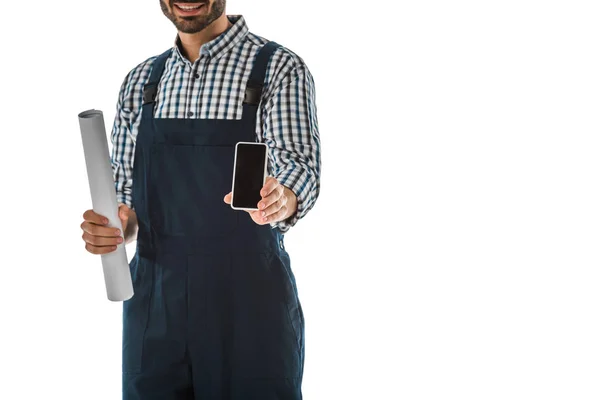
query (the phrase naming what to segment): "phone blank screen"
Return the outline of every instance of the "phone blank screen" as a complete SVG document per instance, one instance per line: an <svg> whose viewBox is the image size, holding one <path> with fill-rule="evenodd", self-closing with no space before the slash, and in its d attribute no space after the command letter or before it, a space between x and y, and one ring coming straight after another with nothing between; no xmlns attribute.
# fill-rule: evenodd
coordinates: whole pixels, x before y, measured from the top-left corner
<svg viewBox="0 0 600 400"><path fill-rule="evenodd" d="M265 160L266 146L259 144L238 144L235 165L235 172L232 204L234 207L245 208L257 208L257 204L261 199L260 190L262 190L265 167Z"/></svg>

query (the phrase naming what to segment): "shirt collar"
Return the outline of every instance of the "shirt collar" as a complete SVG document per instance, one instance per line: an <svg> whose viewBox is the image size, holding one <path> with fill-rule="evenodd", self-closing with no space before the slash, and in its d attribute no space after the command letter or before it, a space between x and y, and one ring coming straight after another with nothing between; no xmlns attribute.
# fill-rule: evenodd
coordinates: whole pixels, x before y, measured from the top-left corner
<svg viewBox="0 0 600 400"><path fill-rule="evenodd" d="M201 46L199 56L206 55L213 59L216 59L229 51L244 38L245 38L249 31L248 27L243 16L241 15L227 15L227 17L233 25L220 35L209 42ZM174 50L177 56L178 60L185 63L190 63L183 55L180 47L181 45L179 37L177 33L174 43Z"/></svg>

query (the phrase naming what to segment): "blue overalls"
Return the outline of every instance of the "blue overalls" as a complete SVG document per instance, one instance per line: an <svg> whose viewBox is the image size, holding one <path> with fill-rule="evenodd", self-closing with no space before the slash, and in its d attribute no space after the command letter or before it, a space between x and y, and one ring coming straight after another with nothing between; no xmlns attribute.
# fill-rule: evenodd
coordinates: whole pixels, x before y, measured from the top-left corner
<svg viewBox="0 0 600 400"><path fill-rule="evenodd" d="M155 95L171 48L155 59L149 81L145 86L141 123L135 146L132 198L139 225L136 252L130 263L135 295L123 303L123 400L213 399L224 400L298 400L302 398L301 388L304 360L304 321L288 254L284 247L283 233L269 225L256 225L246 211L234 210L222 200L231 190L235 143L242 141L257 141L256 124L258 105L268 63L277 43L269 42L258 50L246 90L242 120L229 120L154 118Z"/></svg>

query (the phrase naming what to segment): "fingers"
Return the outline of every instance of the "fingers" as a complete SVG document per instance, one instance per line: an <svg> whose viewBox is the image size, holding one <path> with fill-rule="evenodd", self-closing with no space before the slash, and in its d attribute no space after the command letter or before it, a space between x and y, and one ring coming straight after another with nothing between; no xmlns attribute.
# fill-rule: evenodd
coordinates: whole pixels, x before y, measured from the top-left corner
<svg viewBox="0 0 600 400"><path fill-rule="evenodd" d="M271 194L272 191L279 186L278 180L273 177L270 176L266 178L265 183L263 187L260 192L261 196L264 198Z"/></svg>
<svg viewBox="0 0 600 400"><path fill-rule="evenodd" d="M81 229L86 232L94 236L112 237L117 236L121 234L121 230L120 229L96 224L86 221L81 224Z"/></svg>
<svg viewBox="0 0 600 400"><path fill-rule="evenodd" d="M93 210L88 210L83 214L84 220L80 227L83 231L82 238L86 244L85 247L88 252L95 254L105 254L116 250L118 244L122 243L121 230L119 229L107 226L108 222L107 218L94 212Z"/></svg>
<svg viewBox="0 0 600 400"><path fill-rule="evenodd" d="M87 251L93 254L106 254L116 250L117 246L109 246L97 247L92 245L88 243L86 243L85 247Z"/></svg>
<svg viewBox="0 0 600 400"><path fill-rule="evenodd" d="M92 224L86 221L82 225L83 231L82 238L86 244L85 247L88 252L95 254L105 254L116 250L118 244L122 243L123 239L120 235L120 230L103 226Z"/></svg>
<svg viewBox="0 0 600 400"><path fill-rule="evenodd" d="M279 215L285 215L286 208L287 202L287 197L282 195L281 197L265 209L261 211L261 218L263 218L265 222L276 221ZM283 210L283 214L279 213Z"/></svg>
<svg viewBox="0 0 600 400"><path fill-rule="evenodd" d="M250 215L252 219L256 224L260 225L264 225L268 223L268 222L263 219L264 218L260 216L260 212L255 210L251 211L250 210L246 210Z"/></svg>
<svg viewBox="0 0 600 400"><path fill-rule="evenodd" d="M272 177L267 177L265 184L260 193L263 198L258 204L257 206L260 210L245 210L251 217L254 222L260 225L264 225L268 223L284 216L287 210L285 206L287 202L287 198L284 194L284 187L278 183L276 179ZM231 192L224 196L224 202L231 205L232 197L232 192Z"/></svg>
<svg viewBox="0 0 600 400"><path fill-rule="evenodd" d="M245 210L250 216L255 223L261 224L261 218L259 215L258 211L254 210Z"/></svg>
<svg viewBox="0 0 600 400"><path fill-rule="evenodd" d="M95 254L105 254L116 250L118 244L123 243L123 238L120 236L107 236L95 235L87 231L90 230L95 233L99 229L108 229L115 233L118 231L113 228L109 228L91 224L91 228L86 225L82 237L82 238L86 244L85 247L88 252ZM82 225L91 223L85 222Z"/></svg>
<svg viewBox="0 0 600 400"><path fill-rule="evenodd" d="M123 238L120 236L113 237L95 236L85 232L82 235L82 239L87 243L96 247L111 246L115 246L123 242Z"/></svg>
<svg viewBox="0 0 600 400"><path fill-rule="evenodd" d="M287 206L284 205L284 206L274 213L266 217L266 222L270 222L283 220L287 212Z"/></svg>
<svg viewBox="0 0 600 400"><path fill-rule="evenodd" d="M263 198L258 204L259 210L265 211L265 213L261 212L261 216L268 215L279 209L285 203L281 203L281 197L285 198L284 193L284 186L277 184L274 190L273 189L267 197L263 196ZM278 201L280 201L279 206L274 209L272 205L276 205Z"/></svg>
<svg viewBox="0 0 600 400"><path fill-rule="evenodd" d="M83 217L84 221L88 221L96 224L103 225L107 224L109 222L107 218L95 212L91 209L84 211Z"/></svg>

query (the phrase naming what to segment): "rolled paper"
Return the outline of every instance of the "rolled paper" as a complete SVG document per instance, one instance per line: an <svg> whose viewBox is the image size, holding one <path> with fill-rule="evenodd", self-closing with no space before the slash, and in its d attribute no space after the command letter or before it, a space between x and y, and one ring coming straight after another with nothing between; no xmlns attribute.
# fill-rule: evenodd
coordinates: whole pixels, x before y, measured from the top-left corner
<svg viewBox="0 0 600 400"><path fill-rule="evenodd" d="M121 237L124 237L121 221L118 216L118 208L115 185L109 152L104 120L102 111L92 109L82 112L78 115L92 201L93 211L104 216L109 220L107 225L121 230ZM133 296L133 285L125 248L125 240L117 245L117 249L109 253L101 255L104 277L108 300L113 301L125 301Z"/></svg>

